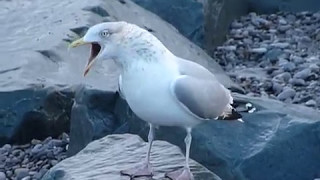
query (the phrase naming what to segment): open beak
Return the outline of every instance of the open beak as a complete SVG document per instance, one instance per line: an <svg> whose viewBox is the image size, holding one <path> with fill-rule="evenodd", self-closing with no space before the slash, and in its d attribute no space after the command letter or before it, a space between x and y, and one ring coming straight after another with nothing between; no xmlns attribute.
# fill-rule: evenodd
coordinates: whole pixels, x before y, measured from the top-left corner
<svg viewBox="0 0 320 180"><path fill-rule="evenodd" d="M86 76L96 59L96 58L99 53L101 49L101 47L98 43L94 42L86 42L82 39L84 38L80 38L80 39L73 41L69 46L69 48L73 48L83 45L87 44L91 44L91 51L89 59L84 72L84 76Z"/></svg>

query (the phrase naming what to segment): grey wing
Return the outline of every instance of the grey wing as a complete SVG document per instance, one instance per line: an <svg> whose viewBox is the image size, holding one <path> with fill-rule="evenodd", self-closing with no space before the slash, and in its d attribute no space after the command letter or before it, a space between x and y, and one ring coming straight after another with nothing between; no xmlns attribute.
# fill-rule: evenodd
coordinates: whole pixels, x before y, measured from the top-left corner
<svg viewBox="0 0 320 180"><path fill-rule="evenodd" d="M233 100L231 96L230 91L223 86L215 77L213 74L203 67L195 63L184 60L180 60L179 63L179 68L182 75L172 82L172 91L177 100L184 108L195 116L200 119L213 119L231 112Z"/></svg>
<svg viewBox="0 0 320 180"><path fill-rule="evenodd" d="M118 92L119 94L122 99L125 99L125 96L122 90L122 78L120 74L118 82Z"/></svg>

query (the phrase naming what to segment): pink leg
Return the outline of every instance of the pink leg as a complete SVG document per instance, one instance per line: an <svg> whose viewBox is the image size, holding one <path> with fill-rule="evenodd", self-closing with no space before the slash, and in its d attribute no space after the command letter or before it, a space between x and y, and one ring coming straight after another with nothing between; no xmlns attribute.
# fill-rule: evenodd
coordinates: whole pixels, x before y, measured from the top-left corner
<svg viewBox="0 0 320 180"><path fill-rule="evenodd" d="M194 180L194 178L190 170L189 164L189 160L190 148L192 139L191 132L191 128L187 128L187 135L185 139L186 149L186 158L185 167L176 171L171 172L164 175L172 180Z"/></svg>
<svg viewBox="0 0 320 180"><path fill-rule="evenodd" d="M145 162L141 165L134 167L127 170L123 170L119 172L123 175L124 175L132 177L130 178L145 176L153 176L153 173L152 168L150 162L150 157L151 149L154 137L154 128L152 124L150 124L150 128L148 136L148 144L149 142L148 150Z"/></svg>

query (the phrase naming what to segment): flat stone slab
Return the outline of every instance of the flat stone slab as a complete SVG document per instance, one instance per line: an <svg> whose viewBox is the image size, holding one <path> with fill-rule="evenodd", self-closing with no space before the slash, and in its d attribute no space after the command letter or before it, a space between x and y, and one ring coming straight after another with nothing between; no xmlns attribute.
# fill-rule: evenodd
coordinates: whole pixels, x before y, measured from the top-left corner
<svg viewBox="0 0 320 180"><path fill-rule="evenodd" d="M122 135L110 135L98 140L94 141L76 155L62 161L55 166L46 173L42 180L64 180L79 179L102 180L102 179L109 180L129 180L129 177L120 175L120 170L122 170L134 167L143 161L146 155L148 144L142 140L138 135L124 134ZM146 179L159 180L167 180L164 176L165 172L170 172L184 166L185 158L180 149L176 146L164 141L155 141L151 153L151 161L155 174L153 178L135 178L138 180ZM218 176L213 173L193 160L190 160L191 171L194 175L196 180L221 180Z"/></svg>

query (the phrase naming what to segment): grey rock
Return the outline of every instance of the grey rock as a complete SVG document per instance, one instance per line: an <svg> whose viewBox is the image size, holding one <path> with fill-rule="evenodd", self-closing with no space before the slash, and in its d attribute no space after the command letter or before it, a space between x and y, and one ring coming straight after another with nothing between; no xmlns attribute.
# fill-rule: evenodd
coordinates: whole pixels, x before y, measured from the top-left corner
<svg viewBox="0 0 320 180"><path fill-rule="evenodd" d="M2 172L0 172L0 180L6 180L6 174Z"/></svg>
<svg viewBox="0 0 320 180"><path fill-rule="evenodd" d="M50 163L51 166L54 166L59 163L58 162L57 160L51 160Z"/></svg>
<svg viewBox="0 0 320 180"><path fill-rule="evenodd" d="M123 135L110 135L98 140L94 141L76 155L62 161L52 168L44 175L43 180L50 180L58 178L62 180L67 179L119 179L119 172L124 169L131 168L138 165L143 157L145 156L148 144L136 135L125 134ZM184 165L184 157L180 149L173 145L163 141L155 141L153 147L151 154L151 160L155 173L153 179L164 179L164 173L172 171ZM190 161L192 172L197 180L215 180L221 179L216 175L196 162L192 160Z"/></svg>
<svg viewBox="0 0 320 180"><path fill-rule="evenodd" d="M29 176L25 176L27 177L22 178L22 180L31 180L31 177Z"/></svg>
<svg viewBox="0 0 320 180"><path fill-rule="evenodd" d="M301 64L305 62L305 61L302 57L296 56L292 56L291 58L295 64Z"/></svg>
<svg viewBox="0 0 320 180"><path fill-rule="evenodd" d="M46 169L40 169L40 171L33 176L33 178L38 179L42 179L42 177L49 171ZM55 179L54 177L53 179Z"/></svg>
<svg viewBox="0 0 320 180"><path fill-rule="evenodd" d="M13 174L14 173L10 170L11 171L6 171L6 173L7 177L11 177Z"/></svg>
<svg viewBox="0 0 320 180"><path fill-rule="evenodd" d="M278 99L283 101L287 99L292 98L295 96L296 92L295 90L289 87L284 87L283 91L279 94L278 95L277 97Z"/></svg>
<svg viewBox="0 0 320 180"><path fill-rule="evenodd" d="M0 108L0 117L5 117L0 119L0 145L10 142L17 143L24 143L29 142L33 139L42 139L49 136L56 137L63 132L69 132L70 117L74 94L73 86L83 83L82 71L87 59L83 58L89 54L89 48L83 47L68 52L68 42L74 40L90 26L106 19L105 12L102 17L99 13L102 9L110 15L109 20L123 20L153 30L152 33L156 36L176 55L196 62L203 65L216 74L217 78L229 88L242 90L239 86L232 82L217 63L199 47L191 42L179 33L174 27L157 16L128 0L124 3L114 0L104 3L100 0L79 3L73 0L66 5L62 2L53 2L45 3L37 0L27 6L17 6L13 1L0 1L0 6L8 8L8 11L4 11L0 19L4 23L0 36L5 37L0 44L0 49L7 49L1 52L3 61L0 69L1 75L0 85L2 90ZM119 69L111 62L99 61L95 70L86 79L85 84L95 90L103 90L115 93L117 89ZM50 30L45 26L35 29L29 34L21 33L20 28L32 29L37 24L45 24L52 21ZM88 7L100 7L98 11L88 11ZM20 22L18 27L8 22ZM43 9L43 14L33 9ZM106 78L108 79L108 83L101 83ZM8 37L17 37L14 41ZM11 59L20 59L13 63ZM70 9L67 11L61 10L65 8ZM105 75L102 79L101 73ZM31 20L27 22L23 19ZM25 38L17 38L22 36Z"/></svg>
<svg viewBox="0 0 320 180"><path fill-rule="evenodd" d="M285 71L289 71L289 72L293 71L296 67L297 66L293 63L288 61L289 60L284 59L280 59L279 62L279 66Z"/></svg>
<svg viewBox="0 0 320 180"><path fill-rule="evenodd" d="M271 47L282 48L282 49L287 48L291 45L290 44L285 42L279 43L281 42L277 43L274 43L270 44Z"/></svg>
<svg viewBox="0 0 320 180"><path fill-rule="evenodd" d="M312 72L319 72L320 68L317 64L312 64L308 67L310 68Z"/></svg>
<svg viewBox="0 0 320 180"><path fill-rule="evenodd" d="M249 179L269 180L270 179L285 179L290 178L295 180L304 179L312 179L314 173L318 172L320 165L320 157L314 159L318 151L319 144L318 137L320 123L319 122L320 112L301 105L293 105L282 103L276 100L249 97L244 95L234 94L235 103L250 102L257 110L253 113L249 114L243 113L244 124L232 123L217 121L210 121L197 127L193 131L193 143L191 147L191 157L207 167L217 174L223 179L232 179L238 177L243 177ZM128 118L129 108L124 108L126 103L121 100L118 103L116 112L119 119L125 120L130 132L138 134L146 140L148 129L147 123L143 122L133 115ZM163 139L184 148L184 141L185 131L174 127L160 127L156 132L157 139ZM288 174L287 171L294 169L297 174ZM287 160L279 164L279 158L284 158ZM257 169L266 174L256 173ZM307 161L310 166L303 166ZM212 162L222 162L218 164L212 164ZM303 158L301 159L294 158L298 156ZM308 146L306 154L302 149L306 150ZM239 163L234 164L235 160ZM291 148L288 144L292 144Z"/></svg>
<svg viewBox="0 0 320 180"><path fill-rule="evenodd" d="M199 46L203 46L204 29L203 29L205 21L203 3L191 0L179 1L167 1L167 2L160 0L151 0L153 1L145 0L134 0L132 1L148 10L156 14L177 28L181 33Z"/></svg>
<svg viewBox="0 0 320 180"><path fill-rule="evenodd" d="M21 180L23 178L28 176L29 174L29 169L23 168L19 168L17 169L14 170L15 177L16 175L17 180Z"/></svg>
<svg viewBox="0 0 320 180"><path fill-rule="evenodd" d="M291 76L291 74L287 72L283 72L285 73L282 73L274 77L275 78L283 82L288 82L290 80Z"/></svg>
<svg viewBox="0 0 320 180"><path fill-rule="evenodd" d="M294 79L290 79L289 83L295 86L305 86L306 84L304 80L302 79L292 78Z"/></svg>
<svg viewBox="0 0 320 180"><path fill-rule="evenodd" d="M278 94L282 92L283 88L283 86L276 82L272 82L272 89L274 93L274 94Z"/></svg>
<svg viewBox="0 0 320 180"><path fill-rule="evenodd" d="M262 47L260 48L254 48L249 50L249 52L253 53L262 54L266 53L267 51L267 49Z"/></svg>
<svg viewBox="0 0 320 180"><path fill-rule="evenodd" d="M283 51L281 49L275 48L273 48L267 52L264 56L263 58L266 59L270 60L271 63L275 63L277 62L279 57L283 54Z"/></svg>
<svg viewBox="0 0 320 180"><path fill-rule="evenodd" d="M312 72L311 71L310 69L305 69L300 71L296 73L295 73L293 77L298 79L302 79L305 80L309 77L310 77Z"/></svg>
<svg viewBox="0 0 320 180"><path fill-rule="evenodd" d="M278 27L278 31L284 33L289 30L292 26L290 25L281 25L279 26Z"/></svg>
<svg viewBox="0 0 320 180"><path fill-rule="evenodd" d="M305 103L307 105L305 106L315 107L317 104L318 103L314 100L310 100Z"/></svg>
<svg viewBox="0 0 320 180"><path fill-rule="evenodd" d="M37 154L42 151L44 146L41 144L37 144L32 148L31 153L33 155Z"/></svg>
<svg viewBox="0 0 320 180"><path fill-rule="evenodd" d="M32 139L31 144L34 145L42 143L41 142L41 141L36 139Z"/></svg>

